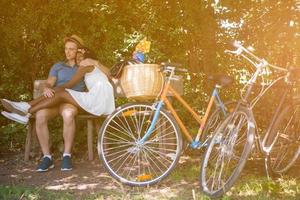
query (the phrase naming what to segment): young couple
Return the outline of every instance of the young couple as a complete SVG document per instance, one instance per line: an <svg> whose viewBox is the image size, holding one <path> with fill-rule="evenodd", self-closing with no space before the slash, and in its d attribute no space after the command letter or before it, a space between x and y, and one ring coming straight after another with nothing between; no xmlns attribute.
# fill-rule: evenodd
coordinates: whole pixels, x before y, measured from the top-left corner
<svg viewBox="0 0 300 200"><path fill-rule="evenodd" d="M23 124L27 124L31 115L36 114L36 132L44 155L42 161L37 167L37 171L42 172L54 167L54 165L49 146L49 132L47 124L48 120L60 114L63 118L64 122L63 132L64 142L64 151L61 168L62 171L72 170L71 155L71 149L75 134L75 124L74 117L80 109L94 115L99 116L103 114L110 114L115 108L113 88L108 79L108 69L99 63L89 49L85 48L82 39L75 35L64 39L65 45L65 51L66 61L57 63L51 68L42 96L28 102L16 102L5 99L1 99L2 104L7 111L2 111L1 114L7 118ZM87 91L84 91L84 84L85 84Z"/></svg>

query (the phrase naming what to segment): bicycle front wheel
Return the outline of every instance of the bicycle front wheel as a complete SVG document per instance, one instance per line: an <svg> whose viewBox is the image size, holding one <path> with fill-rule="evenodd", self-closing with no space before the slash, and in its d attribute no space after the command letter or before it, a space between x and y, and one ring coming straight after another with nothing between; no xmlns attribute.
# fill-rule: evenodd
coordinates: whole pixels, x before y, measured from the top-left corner
<svg viewBox="0 0 300 200"><path fill-rule="evenodd" d="M202 161L200 176L200 188L207 196L214 198L221 196L230 189L239 176L244 166L249 155L254 141L255 125L252 114L250 112L247 108L240 107L238 110L228 115L216 130L207 148Z"/></svg>
<svg viewBox="0 0 300 200"><path fill-rule="evenodd" d="M280 114L274 124L275 125L270 134L273 138L273 141L271 141L271 150L267 156L266 163L267 169L271 175L282 174L288 171L293 165L296 161L300 152L300 101L298 104L289 106L284 109Z"/></svg>
<svg viewBox="0 0 300 200"><path fill-rule="evenodd" d="M221 123L226 117L228 115L233 112L237 104L237 102L235 101L229 101L224 103L224 107L222 111L222 109L219 105L209 117L205 125L203 133L200 138L200 140L206 147L208 144L209 139L213 136L214 131L218 128Z"/></svg>
<svg viewBox="0 0 300 200"><path fill-rule="evenodd" d="M106 119L99 133L98 146L98 153L106 168L113 177L123 183L134 186L141 186L150 185L158 182L167 176L175 166L177 163L181 152L182 140L179 130L174 118L169 113L163 109L160 110L159 117L149 138L142 144L139 142L149 128L154 116L155 110L152 105L144 104L128 104L121 107L112 113L110 117Z"/></svg>

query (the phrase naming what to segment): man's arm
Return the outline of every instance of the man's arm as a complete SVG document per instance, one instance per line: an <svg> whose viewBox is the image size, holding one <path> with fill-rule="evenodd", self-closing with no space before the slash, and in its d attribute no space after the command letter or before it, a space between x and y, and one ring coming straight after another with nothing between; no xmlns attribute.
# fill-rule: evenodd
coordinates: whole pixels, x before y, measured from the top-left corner
<svg viewBox="0 0 300 200"><path fill-rule="evenodd" d="M54 91L53 86L54 86L57 79L55 76L49 76L45 83L43 91L43 95L47 98L50 98L54 96Z"/></svg>
<svg viewBox="0 0 300 200"><path fill-rule="evenodd" d="M75 86L79 81L81 81L85 74L86 73L90 72L92 71L94 67L92 66L84 66L86 67L80 66L72 78L67 82L63 84L56 87L55 86L55 91L57 91L61 90L65 88L71 88Z"/></svg>

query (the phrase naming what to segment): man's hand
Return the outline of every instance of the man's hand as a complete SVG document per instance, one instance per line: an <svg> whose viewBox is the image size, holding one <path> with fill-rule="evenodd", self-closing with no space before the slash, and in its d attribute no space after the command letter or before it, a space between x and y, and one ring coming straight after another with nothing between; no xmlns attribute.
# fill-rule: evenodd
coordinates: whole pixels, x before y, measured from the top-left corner
<svg viewBox="0 0 300 200"><path fill-rule="evenodd" d="M45 87L43 91L43 93L44 97L49 98L53 97L55 94L55 90L51 88Z"/></svg>

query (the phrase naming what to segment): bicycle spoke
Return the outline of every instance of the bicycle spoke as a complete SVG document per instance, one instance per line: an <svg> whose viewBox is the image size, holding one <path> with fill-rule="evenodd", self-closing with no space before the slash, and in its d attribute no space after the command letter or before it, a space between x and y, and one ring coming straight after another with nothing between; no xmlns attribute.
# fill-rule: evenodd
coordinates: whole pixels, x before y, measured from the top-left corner
<svg viewBox="0 0 300 200"><path fill-rule="evenodd" d="M136 141L136 137L135 139L133 132L134 133L134 131L132 131L132 129L128 122L126 118L126 115L125 117L123 113L122 116L122 117L125 121L125 126L122 120L120 120L123 126L127 127L127 129L129 130L129 134L130 132L132 136Z"/></svg>
<svg viewBox="0 0 300 200"><path fill-rule="evenodd" d="M118 146L114 145L113 147L107 148L106 147L106 151L109 151L119 149L124 149L124 147L131 146L133 145L131 144L124 144L122 145L116 145ZM107 156L111 156L112 154L106 154ZM117 153L118 153L120 152L116 152L113 154ZM104 144L106 144L105 142Z"/></svg>
<svg viewBox="0 0 300 200"><path fill-rule="evenodd" d="M158 177L159 176L157 172L158 171L154 169L151 163L151 162L155 165L157 165L156 162L153 161L144 150L144 148L142 151L144 156L147 163L149 163L148 167L148 171L151 176L154 172L155 176L156 177ZM150 161L147 159L150 158ZM160 168L159 169L160 171Z"/></svg>
<svg viewBox="0 0 300 200"><path fill-rule="evenodd" d="M136 139L131 131L128 130L122 127L123 130L122 132L121 130L118 132L123 133L124 133L135 140ZM113 125L108 126L116 130L117 131L119 130L117 128L112 126ZM113 123L119 126L120 127L122 126L118 125L120 124L118 123L117 122L113 120ZM122 121L121 122L123 125Z"/></svg>
<svg viewBox="0 0 300 200"><path fill-rule="evenodd" d="M115 160L119 160L117 161L121 160L121 158L128 154L130 154L127 149L122 150L117 152L115 152L108 154L106 154L107 157L114 156L121 153L125 152L125 153L113 158L112 160L108 160L108 163L114 162Z"/></svg>
<svg viewBox="0 0 300 200"><path fill-rule="evenodd" d="M298 157L299 153L299 133L300 129L299 124L299 105L294 106L290 106L285 109L276 120L275 125L271 134L274 138L271 145L271 150L267 160L267 164L268 168L272 172L276 174L281 174L287 171L295 162Z"/></svg>
<svg viewBox="0 0 300 200"><path fill-rule="evenodd" d="M166 169L167 167L164 162L163 162L158 159L157 160L156 158L157 162L153 161L152 156L151 158L150 153L152 155L154 154L150 151L146 151L148 152L147 154L145 150L148 150L146 149L145 148L143 152L145 152L146 157L150 159L151 163L153 163L156 167L156 168L160 170L161 173L163 173L163 172L159 166L158 165L159 163L164 166L165 166ZM156 157L155 155L154 158ZM152 166L151 164L150 166Z"/></svg>
<svg viewBox="0 0 300 200"><path fill-rule="evenodd" d="M161 151L156 151L152 149L154 148L150 148L146 147L145 150L146 148L149 152L150 153L153 155L154 153L158 155L160 157L167 162L171 163L173 161L169 161L166 157L169 157L168 154L160 152ZM164 164L163 161L162 164ZM174 152L176 152L175 150Z"/></svg>
<svg viewBox="0 0 300 200"><path fill-rule="evenodd" d="M108 131L106 132L110 134L110 137L106 136L105 135L105 139L116 140L118 141L117 138L121 140L122 142L126 142L131 143L131 141L130 141L125 138L121 137L121 134L116 134L112 132ZM116 138L111 138L111 136L114 136Z"/></svg>
<svg viewBox="0 0 300 200"><path fill-rule="evenodd" d="M250 123L251 123L248 119L248 113L243 110L232 113L226 118L220 125L216 130L212 139L209 143L202 162L201 173L201 185L204 192L210 196L216 195L218 197L230 188L230 187L237 178L250 152L253 141L247 139L248 133L254 134L253 128L250 133ZM244 151L245 147L248 150Z"/></svg>
<svg viewBox="0 0 300 200"><path fill-rule="evenodd" d="M131 166L132 167L128 167L130 168L128 169L123 168L123 172L126 173L126 171L128 171L127 176L125 174L124 176L128 178L130 181L132 179L130 175L133 170L134 172L133 168L134 170L134 166L136 166L135 163L138 157L139 152L135 154L134 153L134 157L133 155L131 159L128 163L127 161L128 165L132 162L133 158L134 160L134 161Z"/></svg>
<svg viewBox="0 0 300 200"><path fill-rule="evenodd" d="M101 136L101 154L104 165L114 177L123 182L132 185L144 185L153 184L168 175L177 162L180 154L180 150L181 142L178 141L181 140L177 126L166 111L161 110L158 118L153 129L144 143L139 142L149 128L153 119L154 113L155 113L152 106L141 104L137 104L135 105L129 105L117 110L116 114L112 114L109 119L106 120Z"/></svg>

